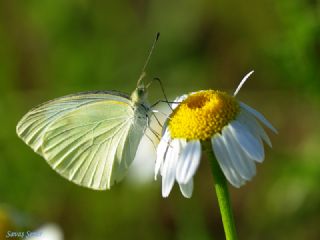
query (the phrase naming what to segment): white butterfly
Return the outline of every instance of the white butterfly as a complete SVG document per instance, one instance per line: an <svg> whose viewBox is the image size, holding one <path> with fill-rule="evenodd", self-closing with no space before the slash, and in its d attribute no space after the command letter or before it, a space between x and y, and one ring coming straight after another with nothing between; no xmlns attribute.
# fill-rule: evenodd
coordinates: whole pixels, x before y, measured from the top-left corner
<svg viewBox="0 0 320 240"><path fill-rule="evenodd" d="M116 91L108 91L86 92L65 96L42 104L29 111L20 121L17 126L17 133L20 138L47 161L54 170L67 179L79 185L98 190L108 189L116 182L120 181L125 175L135 156L139 143L149 124L151 110L146 102L147 89L142 82L143 73L138 82L137 87L130 96ZM147 60L148 61L155 43L159 36L158 34Z"/></svg>

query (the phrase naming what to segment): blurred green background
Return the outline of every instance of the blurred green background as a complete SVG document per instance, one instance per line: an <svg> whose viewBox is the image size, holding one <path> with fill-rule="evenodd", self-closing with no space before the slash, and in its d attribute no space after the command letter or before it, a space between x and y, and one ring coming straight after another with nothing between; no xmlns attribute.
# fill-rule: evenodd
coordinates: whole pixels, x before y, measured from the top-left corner
<svg viewBox="0 0 320 240"><path fill-rule="evenodd" d="M192 199L184 199L176 186L167 200L162 198L160 181L153 181L154 154L150 154L122 183L116 185L109 191L98 192L79 187L63 179L51 169L45 161L22 142L15 134L16 122L33 106L56 97L80 91L95 90L117 90L129 93L133 90L156 32L161 32L161 36L149 66L147 80L157 76L161 78L170 99L187 92L211 88L233 92L244 75L254 68L254 74L239 93L238 98L262 112L279 131L279 135L270 134L274 149L266 148L266 158L264 163L258 166L257 177L240 189L230 187L239 239L320 239L320 149L319 107L320 100L320 2L316 0L270 0L239 2L200 0L156 1L138 0L116 1L62 0L22 1L0 0L0 113L1 119L0 142L0 239L4 239L7 230L18 231L34 230L47 223L57 223L68 240L95 239L224 239L223 231L209 167L205 156L195 178L195 190ZM163 97L159 85L155 84L150 88L149 99L151 103Z"/></svg>

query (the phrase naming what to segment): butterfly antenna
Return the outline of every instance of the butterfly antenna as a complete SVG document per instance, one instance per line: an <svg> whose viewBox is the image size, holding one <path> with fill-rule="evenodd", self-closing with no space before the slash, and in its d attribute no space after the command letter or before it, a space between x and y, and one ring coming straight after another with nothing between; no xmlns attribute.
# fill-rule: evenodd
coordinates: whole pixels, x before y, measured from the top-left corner
<svg viewBox="0 0 320 240"><path fill-rule="evenodd" d="M151 48L149 52L148 56L144 65L142 69L142 72L137 83L137 86L143 85L141 83L142 80L145 76L146 75L145 70L149 62L154 49L157 42L160 36L160 32L157 32L156 36L154 40Z"/></svg>

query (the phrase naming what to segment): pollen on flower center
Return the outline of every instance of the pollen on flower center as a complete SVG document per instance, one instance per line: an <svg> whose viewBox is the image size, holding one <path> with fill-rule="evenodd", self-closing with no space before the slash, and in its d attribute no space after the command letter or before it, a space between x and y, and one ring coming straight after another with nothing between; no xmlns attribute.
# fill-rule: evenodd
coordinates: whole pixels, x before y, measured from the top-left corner
<svg viewBox="0 0 320 240"><path fill-rule="evenodd" d="M240 109L239 105L235 98L227 94L228 93L212 90L207 90L196 93L189 96L174 110L170 117L168 125L170 132L171 138L181 138L189 140L193 139L206 140L211 138L214 134L218 133L230 122L235 119Z"/></svg>

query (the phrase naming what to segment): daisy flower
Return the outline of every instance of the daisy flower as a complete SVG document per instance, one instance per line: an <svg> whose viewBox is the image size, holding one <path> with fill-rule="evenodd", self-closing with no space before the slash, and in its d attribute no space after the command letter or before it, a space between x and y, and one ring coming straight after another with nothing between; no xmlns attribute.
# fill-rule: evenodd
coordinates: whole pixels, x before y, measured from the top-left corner
<svg viewBox="0 0 320 240"><path fill-rule="evenodd" d="M166 121L164 128L163 135L157 148L157 158L155 168L155 179L159 173L162 177L162 196L167 198L176 180L179 185L180 189L184 197L190 198L193 191L193 177L199 165L202 151L202 143L210 143L218 163L227 180L234 186L238 188L247 181L251 180L256 173L256 162L261 163L264 159L264 148L263 141L271 147L271 141L262 126L262 124L277 134L277 131L266 119L262 114L244 103L237 100L236 96L243 84L253 72L253 70L245 76L232 96L222 91L210 90L205 90L196 92L179 97L174 101L180 103L172 105L173 111Z"/></svg>

